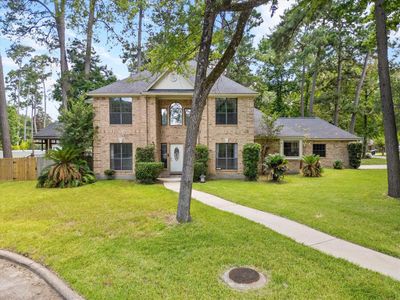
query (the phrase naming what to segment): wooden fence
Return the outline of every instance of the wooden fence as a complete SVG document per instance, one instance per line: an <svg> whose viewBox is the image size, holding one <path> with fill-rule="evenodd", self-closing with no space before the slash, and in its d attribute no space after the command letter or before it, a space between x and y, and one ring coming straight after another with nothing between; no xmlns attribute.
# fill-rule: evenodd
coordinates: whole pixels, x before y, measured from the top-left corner
<svg viewBox="0 0 400 300"><path fill-rule="evenodd" d="M25 158L4 158L0 159L0 180L33 180L37 179L37 157L27 157Z"/></svg>

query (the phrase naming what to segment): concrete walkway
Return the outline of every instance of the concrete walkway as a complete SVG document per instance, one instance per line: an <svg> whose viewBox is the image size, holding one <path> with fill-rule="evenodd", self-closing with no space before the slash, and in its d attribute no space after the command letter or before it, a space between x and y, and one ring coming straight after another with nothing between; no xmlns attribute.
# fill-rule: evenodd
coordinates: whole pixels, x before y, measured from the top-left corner
<svg viewBox="0 0 400 300"><path fill-rule="evenodd" d="M364 170L370 170L383 169L387 169L387 165L361 165L359 168L359 169Z"/></svg>
<svg viewBox="0 0 400 300"><path fill-rule="evenodd" d="M238 215L247 219L263 225L287 237L291 238L297 242L338 258L341 258L358 265L364 268L372 270L391 277L400 281L400 259L395 258L390 256L349 242L324 233L304 225L273 214L261 211L234 203L210 194L194 190L191 193L193 198L209 206ZM164 182L164 186L168 189L179 193L180 182Z"/></svg>

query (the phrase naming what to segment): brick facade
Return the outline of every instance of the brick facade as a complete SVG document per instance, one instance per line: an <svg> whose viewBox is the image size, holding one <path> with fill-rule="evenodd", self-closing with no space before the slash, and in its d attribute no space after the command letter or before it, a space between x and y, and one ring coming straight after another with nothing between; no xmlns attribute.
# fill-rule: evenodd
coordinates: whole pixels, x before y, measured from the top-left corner
<svg viewBox="0 0 400 300"><path fill-rule="evenodd" d="M161 108L169 108L172 103L177 102L181 104L183 109L191 107L191 100L187 98L174 99L163 97L159 98L152 96L140 96L132 98L132 124L126 125L111 125L109 119L109 99L104 97L95 97L92 102L95 111L94 126L98 129L94 142L94 171L97 176L103 176L103 171L110 168L110 143L132 143L134 158L136 148L151 144L155 144L157 161L161 159L161 143L166 143L169 155L169 144L185 144L186 124L174 126L169 125L161 126ZM216 125L215 106L215 97L210 97L204 110L200 127L198 143L207 145L210 151L209 170L211 175L222 177L240 176L243 172L242 153L244 144L254 142L254 99L250 97L238 97L238 125ZM217 143L238 143L238 170L216 170L216 159L215 152ZM133 171L118 171L116 176L129 178L135 176Z"/></svg>
<svg viewBox="0 0 400 300"><path fill-rule="evenodd" d="M308 155L313 154L313 144L326 144L326 157L321 157L320 161L323 167L332 167L335 160L342 160L345 167L349 167L349 161L348 157L347 146L350 141L336 140L304 140L302 144L303 144L303 148L302 155ZM298 173L300 169L301 163L301 159L292 159L288 158L288 163L289 171L293 173ZM281 149L280 142L282 141L277 140L268 143L268 149L267 154L280 153ZM258 143L262 144L266 143L261 140L257 140Z"/></svg>

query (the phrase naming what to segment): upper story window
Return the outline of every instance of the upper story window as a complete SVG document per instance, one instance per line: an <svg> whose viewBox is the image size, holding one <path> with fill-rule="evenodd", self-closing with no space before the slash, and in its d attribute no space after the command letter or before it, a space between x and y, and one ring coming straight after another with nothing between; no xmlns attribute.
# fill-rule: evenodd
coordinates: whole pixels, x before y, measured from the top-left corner
<svg viewBox="0 0 400 300"><path fill-rule="evenodd" d="M168 125L168 113L166 108L162 108L161 111L161 125L164 126Z"/></svg>
<svg viewBox="0 0 400 300"><path fill-rule="evenodd" d="M300 155L300 142L298 141L284 141L283 144L283 154L288 157L299 157Z"/></svg>
<svg viewBox="0 0 400 300"><path fill-rule="evenodd" d="M318 155L321 157L326 157L326 144L313 144L313 154Z"/></svg>
<svg viewBox="0 0 400 300"><path fill-rule="evenodd" d="M191 111L191 109L187 108L185 110L185 125L187 126L189 123Z"/></svg>
<svg viewBox="0 0 400 300"><path fill-rule="evenodd" d="M220 98L216 100L216 124L237 124L237 99L235 98L228 98L224 99Z"/></svg>
<svg viewBox="0 0 400 300"><path fill-rule="evenodd" d="M170 107L170 125L174 126L175 125L182 125L183 123L183 112L182 105L178 103L172 103Z"/></svg>
<svg viewBox="0 0 400 300"><path fill-rule="evenodd" d="M119 97L117 98L110 98L109 102L110 120L110 124L132 124L132 99L130 98L125 98Z"/></svg>

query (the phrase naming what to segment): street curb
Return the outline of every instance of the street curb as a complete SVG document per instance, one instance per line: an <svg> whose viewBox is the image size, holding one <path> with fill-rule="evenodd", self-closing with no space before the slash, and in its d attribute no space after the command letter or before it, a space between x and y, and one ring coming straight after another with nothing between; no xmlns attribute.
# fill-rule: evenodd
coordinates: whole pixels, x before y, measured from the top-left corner
<svg viewBox="0 0 400 300"><path fill-rule="evenodd" d="M17 264L28 269L37 275L42 279L61 296L64 300L84 300L84 298L79 295L74 291L62 280L56 275L48 269L40 264L28 258L18 254L5 250L0 249L0 259L4 259Z"/></svg>

